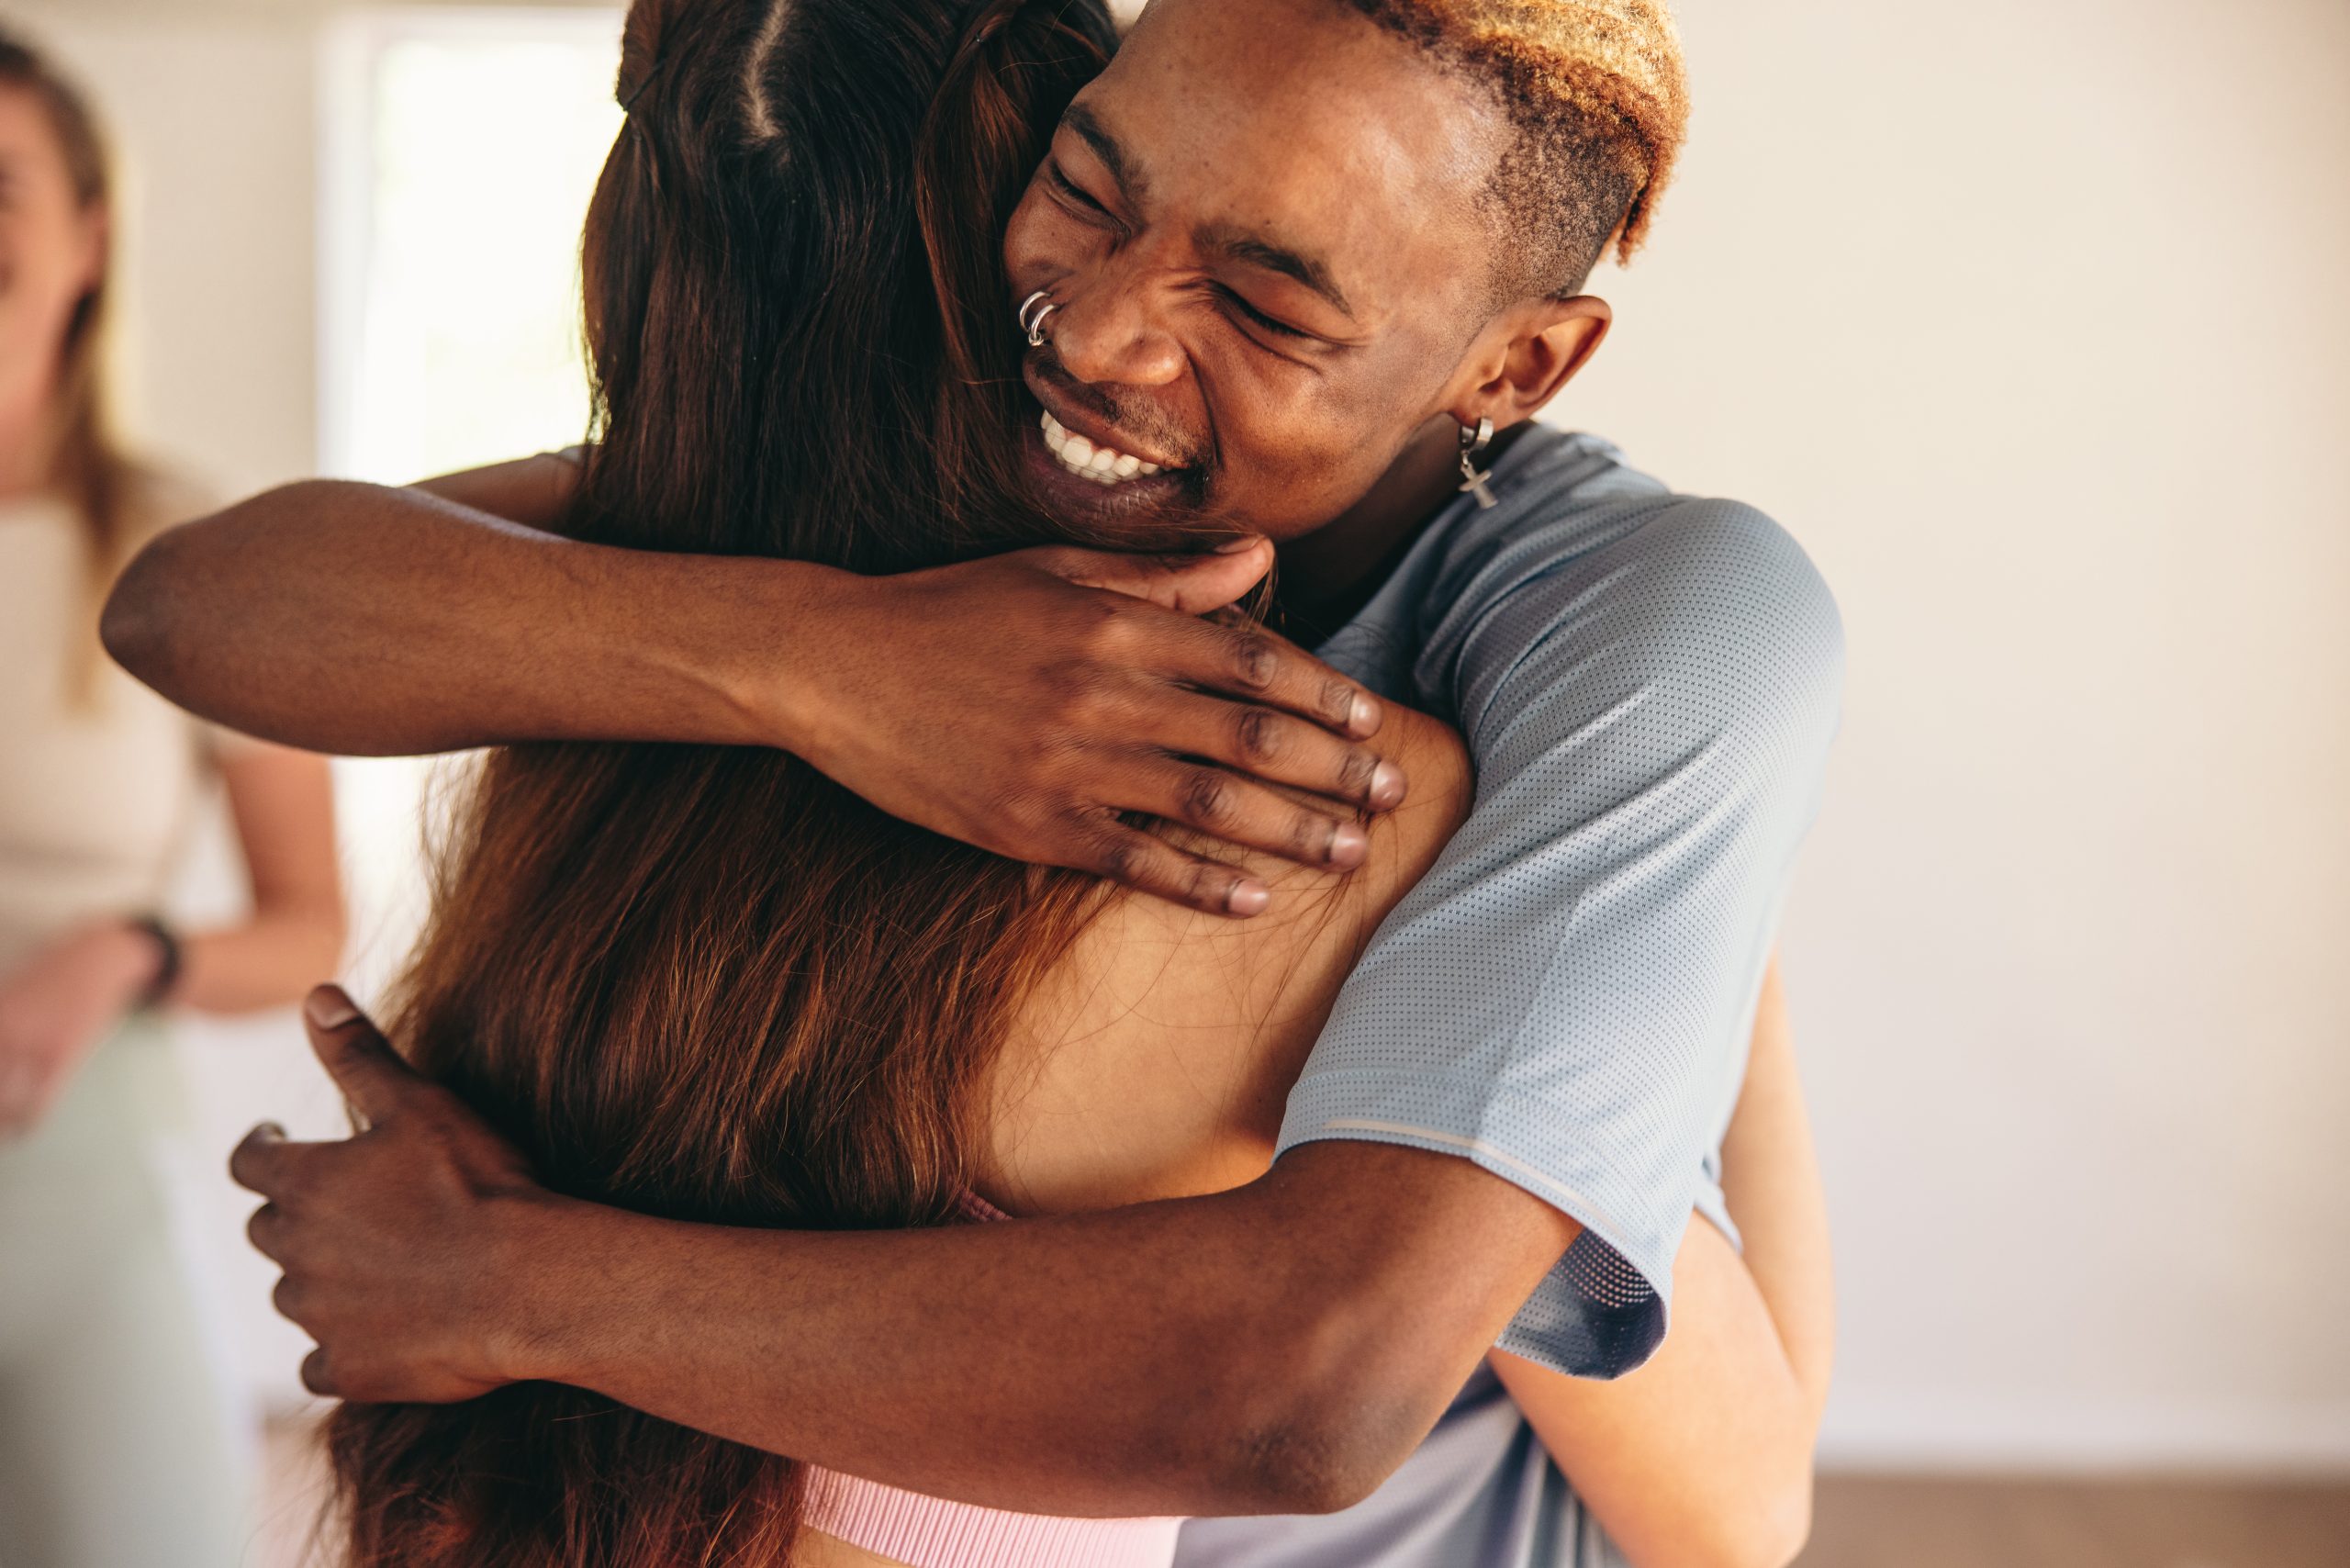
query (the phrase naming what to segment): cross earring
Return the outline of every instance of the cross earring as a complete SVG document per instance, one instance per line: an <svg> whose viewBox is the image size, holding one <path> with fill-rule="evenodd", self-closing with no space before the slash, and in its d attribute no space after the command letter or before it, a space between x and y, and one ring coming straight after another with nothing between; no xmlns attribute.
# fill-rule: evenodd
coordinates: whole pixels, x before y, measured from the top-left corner
<svg viewBox="0 0 2350 1568"><path fill-rule="evenodd" d="M1460 429L1460 451L1459 463L1464 479L1459 487L1460 493L1474 495L1481 509L1492 509L1498 504L1487 485L1490 471L1480 471L1472 459L1490 444L1494 431L1491 418L1481 418L1474 430L1464 423Z"/></svg>

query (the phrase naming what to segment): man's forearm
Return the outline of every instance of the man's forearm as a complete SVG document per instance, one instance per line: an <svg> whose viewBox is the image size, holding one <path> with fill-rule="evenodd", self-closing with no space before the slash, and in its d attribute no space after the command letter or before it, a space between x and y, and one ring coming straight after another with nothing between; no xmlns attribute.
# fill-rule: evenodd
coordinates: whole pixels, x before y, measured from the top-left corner
<svg viewBox="0 0 2350 1568"><path fill-rule="evenodd" d="M617 739L772 744L725 675L764 654L770 668L788 663L793 606L813 602L820 566L609 550L562 540L422 492L330 480L287 486L162 536L131 563L109 600L104 628L107 647L129 670L185 708L244 732L314 750L357 755L414 754L526 740ZM764 647L741 646L744 627L762 627L774 641Z"/></svg>
<svg viewBox="0 0 2350 1568"><path fill-rule="evenodd" d="M1405 1149L1315 1145L1290 1157L1297 1164L1237 1193L1088 1215L919 1232L778 1233L675 1225L583 1204L543 1204L513 1225L482 1290L508 1303L517 1374L576 1383L686 1425L932 1495L1032 1511L1105 1515L1294 1511L1344 1506L1374 1486L1424 1436L1516 1306L1572 1236L1572 1223L1460 1161ZM1466 1205L1441 1194L1482 1189Z"/></svg>

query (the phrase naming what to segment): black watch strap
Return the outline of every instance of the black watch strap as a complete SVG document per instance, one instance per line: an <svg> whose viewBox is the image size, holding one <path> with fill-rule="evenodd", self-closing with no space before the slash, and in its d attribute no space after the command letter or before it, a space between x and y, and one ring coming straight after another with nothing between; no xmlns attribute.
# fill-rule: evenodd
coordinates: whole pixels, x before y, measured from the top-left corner
<svg viewBox="0 0 2350 1568"><path fill-rule="evenodd" d="M150 914L138 917L129 922L131 927L150 936L156 942L159 951L159 962L154 976L139 999L138 1005L142 1009L156 1006L168 997L183 969L183 950L180 941L169 925L157 916Z"/></svg>

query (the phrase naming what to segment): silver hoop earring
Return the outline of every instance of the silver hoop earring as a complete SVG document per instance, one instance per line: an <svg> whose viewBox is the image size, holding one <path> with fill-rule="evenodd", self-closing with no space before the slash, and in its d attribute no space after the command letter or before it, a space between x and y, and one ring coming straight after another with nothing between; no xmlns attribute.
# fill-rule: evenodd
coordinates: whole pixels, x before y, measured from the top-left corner
<svg viewBox="0 0 2350 1568"><path fill-rule="evenodd" d="M1058 302L1051 300L1047 290L1038 290L1023 302L1017 312L1018 324L1031 348L1043 346L1046 340L1043 334L1045 320L1059 307ZM1042 309L1035 308L1041 300Z"/></svg>
<svg viewBox="0 0 2350 1568"><path fill-rule="evenodd" d="M1460 450L1459 461L1463 480L1459 488L1460 493L1474 495L1480 509L1493 509L1498 502L1486 485L1490 471L1480 471L1472 459L1490 444L1494 431L1491 418L1481 418L1474 430L1465 424L1460 427Z"/></svg>

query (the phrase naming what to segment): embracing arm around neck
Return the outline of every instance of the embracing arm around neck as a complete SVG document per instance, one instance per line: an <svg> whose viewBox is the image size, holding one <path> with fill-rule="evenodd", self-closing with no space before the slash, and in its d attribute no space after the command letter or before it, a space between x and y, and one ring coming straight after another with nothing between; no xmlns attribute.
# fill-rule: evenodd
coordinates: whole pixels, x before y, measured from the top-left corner
<svg viewBox="0 0 2350 1568"><path fill-rule="evenodd" d="M247 733L308 749L351 755L414 755L521 740L636 738L734 743L760 738L722 679L724 648L697 644L697 632L732 619L736 630L755 606L780 610L807 567L616 551L573 543L550 532L576 488L577 465L545 454L404 488L335 480L308 480L266 492L160 536L128 566L107 604L103 630L109 651L132 673L191 711Z"/></svg>
<svg viewBox="0 0 2350 1568"><path fill-rule="evenodd" d="M545 455L404 489L330 480L288 485L162 535L130 563L107 604L102 632L115 658L170 700L229 727L318 752L393 756L530 741L637 741L771 746L793 753L892 815L1008 857L1091 872L1196 909L1246 916L1266 907L1265 885L1133 828L1129 812L1181 821L1222 843L1345 870L1364 847L1326 804L1383 812L1403 800L1407 781L1376 742L1382 705L1355 682L1261 630L1198 620L1244 594L1270 566L1270 544L1169 557L1042 547L893 576L863 576L812 562L622 550L551 533L578 484L576 464ZM1324 798L1322 809L1273 793L1270 784Z"/></svg>

